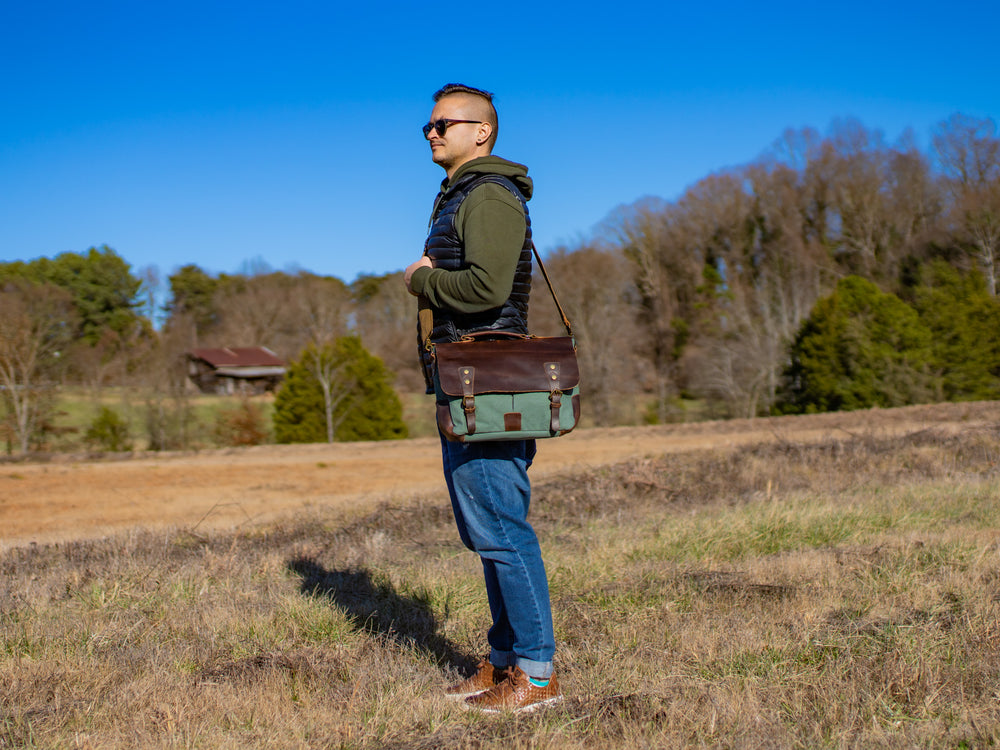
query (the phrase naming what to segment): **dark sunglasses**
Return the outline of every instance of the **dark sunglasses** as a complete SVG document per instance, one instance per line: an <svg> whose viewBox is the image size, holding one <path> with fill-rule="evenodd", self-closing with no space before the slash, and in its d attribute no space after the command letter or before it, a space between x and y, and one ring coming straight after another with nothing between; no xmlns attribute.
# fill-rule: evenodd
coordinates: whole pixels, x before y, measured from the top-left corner
<svg viewBox="0 0 1000 750"><path fill-rule="evenodd" d="M457 119L440 119L434 122L429 122L422 127L423 134L425 138L430 134L431 130L434 130L438 136L444 136L447 130L451 125L456 124L468 123L475 124L482 124L482 121L477 121Z"/></svg>

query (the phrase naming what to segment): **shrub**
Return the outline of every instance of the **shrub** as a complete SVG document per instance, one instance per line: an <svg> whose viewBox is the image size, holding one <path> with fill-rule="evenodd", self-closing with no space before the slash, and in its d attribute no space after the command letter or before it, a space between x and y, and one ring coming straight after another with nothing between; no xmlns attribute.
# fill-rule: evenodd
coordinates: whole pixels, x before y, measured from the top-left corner
<svg viewBox="0 0 1000 750"><path fill-rule="evenodd" d="M219 444L229 446L247 446L258 445L268 442L268 433L266 420L262 410L259 406L245 397L238 405L231 408L223 409L218 412L215 419L214 430L215 439Z"/></svg>
<svg viewBox="0 0 1000 750"><path fill-rule="evenodd" d="M182 396L170 398L154 393L145 401L145 425L148 438L148 449L152 451L173 450L184 450L192 447L192 438L201 432L197 417L188 399Z"/></svg>
<svg viewBox="0 0 1000 750"><path fill-rule="evenodd" d="M275 398L273 416L275 441L281 443L343 441L396 439L407 437L407 429L402 417L402 404L391 385L392 375L379 358L366 351L358 337L348 335L322 347L311 345L305 348L298 359L290 364L284 381Z"/></svg>
<svg viewBox="0 0 1000 750"><path fill-rule="evenodd" d="M107 452L120 452L132 450L132 445L129 424L113 409L103 405L85 433L85 441L90 447Z"/></svg>

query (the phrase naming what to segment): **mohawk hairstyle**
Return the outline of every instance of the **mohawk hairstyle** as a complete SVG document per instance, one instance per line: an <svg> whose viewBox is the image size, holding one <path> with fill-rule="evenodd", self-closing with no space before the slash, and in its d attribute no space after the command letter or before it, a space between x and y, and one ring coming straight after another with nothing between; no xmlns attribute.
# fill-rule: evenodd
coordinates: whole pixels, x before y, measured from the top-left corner
<svg viewBox="0 0 1000 750"><path fill-rule="evenodd" d="M494 94L490 92L458 83L448 83L434 93L432 98L435 103L445 96L456 94L463 94L478 97L484 100L489 106L491 114L490 123L492 127L492 133L489 140L490 151L496 143L499 129L499 124L497 111L493 102L493 98Z"/></svg>
<svg viewBox="0 0 1000 750"><path fill-rule="evenodd" d="M441 98L447 95L454 94L469 94L481 97L485 99L492 105L493 93L458 83L448 83L433 94L433 101L437 102Z"/></svg>

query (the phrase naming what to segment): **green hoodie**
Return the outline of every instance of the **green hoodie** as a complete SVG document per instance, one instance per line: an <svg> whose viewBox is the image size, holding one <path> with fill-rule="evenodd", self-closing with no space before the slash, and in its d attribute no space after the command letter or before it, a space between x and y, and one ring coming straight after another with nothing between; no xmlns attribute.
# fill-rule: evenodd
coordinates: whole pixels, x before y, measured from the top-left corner
<svg viewBox="0 0 1000 750"><path fill-rule="evenodd" d="M464 248L465 267L457 271L428 268L419 268L411 278L411 290L423 296L435 307L466 313L480 312L497 307L504 303L511 293L516 266L524 243L526 222L521 204L510 191L494 183L486 183L475 188L462 203L456 215L456 229ZM443 180L439 199L462 175L472 172L501 175L511 179L528 201L532 193L532 180L527 175L527 167L495 156L487 156L474 159L460 166L452 178Z"/></svg>

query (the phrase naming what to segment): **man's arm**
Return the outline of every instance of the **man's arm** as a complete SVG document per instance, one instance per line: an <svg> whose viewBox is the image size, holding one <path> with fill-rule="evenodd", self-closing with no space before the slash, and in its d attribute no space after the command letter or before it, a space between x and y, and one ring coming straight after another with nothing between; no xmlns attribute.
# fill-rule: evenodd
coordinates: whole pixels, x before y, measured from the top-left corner
<svg viewBox="0 0 1000 750"><path fill-rule="evenodd" d="M500 306L510 296L517 264L523 246L526 226L523 208L510 191L499 185L487 184L476 188L467 198L457 218L459 234L464 243L466 268L456 271L432 268L420 261L407 268L410 293L425 296L433 306L468 313L480 312Z"/></svg>

